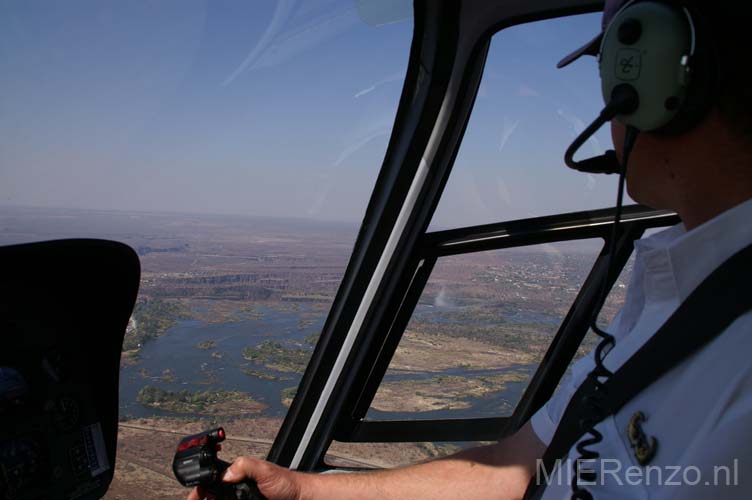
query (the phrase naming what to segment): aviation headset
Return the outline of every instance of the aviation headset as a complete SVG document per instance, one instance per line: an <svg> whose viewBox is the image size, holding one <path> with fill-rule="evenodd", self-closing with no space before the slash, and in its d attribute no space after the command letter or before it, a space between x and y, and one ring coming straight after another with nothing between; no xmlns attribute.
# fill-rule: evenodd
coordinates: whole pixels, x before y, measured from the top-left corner
<svg viewBox="0 0 752 500"><path fill-rule="evenodd" d="M616 117L622 122L644 132L683 132L697 124L709 107L714 71L711 54L710 40L704 39L708 30L699 24L701 17L692 15L690 9L676 2L662 2L651 0L633 0L621 8L608 25L601 44L599 66L604 100L608 101L619 86L630 86L638 95L638 106L631 114Z"/></svg>
<svg viewBox="0 0 752 500"><path fill-rule="evenodd" d="M610 151L602 156L579 161L572 159L576 150L606 122L614 118L633 130L632 134L647 132L659 134L678 134L691 129L703 118L710 107L718 72L709 30L694 8L684 2L669 0L631 0L621 7L609 22L603 34L599 54L599 69L602 93L606 106L596 120L580 134L565 153L565 163L572 168L591 173L616 173L621 170L614 152Z"/></svg>
<svg viewBox="0 0 752 500"><path fill-rule="evenodd" d="M594 352L595 368L587 375L595 384L596 390L589 398L593 413L600 412L599 403L607 380L613 375L604 365L604 359L615 343L614 337L597 326L598 316L608 294L608 284L611 280L618 228L621 216L625 176L629 155L639 133L676 134L690 130L703 118L710 107L718 70L715 66L714 52L707 28L702 24L701 17L692 13L693 9L678 1L632 0L620 8L605 28L599 51L599 68L602 94L606 105L599 117L576 138L565 154L565 161L570 168L592 173L620 173L615 217L611 235L608 262L599 300L595 307L590 326L601 339ZM627 126L621 165L614 151L578 162L573 160L574 152L605 123L613 118ZM580 462L599 458L599 453L587 448L601 441L603 436L590 424L576 448L580 456L573 464L572 499L592 499L593 495L580 485L581 481L594 482L593 471L580 470Z"/></svg>

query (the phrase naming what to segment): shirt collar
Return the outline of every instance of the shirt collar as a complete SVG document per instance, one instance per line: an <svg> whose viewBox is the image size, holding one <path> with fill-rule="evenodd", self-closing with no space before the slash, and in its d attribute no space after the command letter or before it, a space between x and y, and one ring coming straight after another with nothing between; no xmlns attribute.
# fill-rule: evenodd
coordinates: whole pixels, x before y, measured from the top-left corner
<svg viewBox="0 0 752 500"><path fill-rule="evenodd" d="M724 212L690 231L686 231L682 223L635 242L637 258L643 260L645 271L662 277L663 292L667 292L672 288L679 301L683 301L710 273L735 253L752 242L752 199L750 199Z"/></svg>

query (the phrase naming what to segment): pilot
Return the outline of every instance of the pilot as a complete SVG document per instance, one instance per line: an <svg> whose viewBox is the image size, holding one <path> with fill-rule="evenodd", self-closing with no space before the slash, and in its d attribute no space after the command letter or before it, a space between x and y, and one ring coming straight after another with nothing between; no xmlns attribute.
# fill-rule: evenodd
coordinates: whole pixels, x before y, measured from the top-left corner
<svg viewBox="0 0 752 500"><path fill-rule="evenodd" d="M552 398L516 433L494 444L465 450L451 456L398 469L352 474L314 474L292 471L255 458L237 458L223 478L232 483L251 477L269 500L326 499L481 499L522 498L530 485L545 482L545 488L530 488L544 499L581 498L752 498L752 312L739 315L720 334L634 396L619 411L594 426L601 438L589 446L599 459L589 464L591 475L575 478L573 488L570 471L565 464L555 471L541 471L540 463L572 396L596 365L591 355L580 360ZM606 0L603 19L604 33L616 16L641 4L658 4L686 14L699 42L713 53L705 67L692 68L696 79L711 74L705 109L692 124L669 133L640 131L632 147L626 172L627 190L633 199L652 208L676 211L682 223L636 242L636 261L624 306L608 329L615 342L603 361L610 370L616 370L651 337L699 284L733 254L752 244L752 82L749 62L752 45L747 31L751 21L749 2L691 0L664 2L652 0ZM610 122L617 157L623 160L625 127L618 119ZM583 55L597 55L603 34L561 62L566 64ZM568 460L579 458L578 444L562 456ZM188 500L197 500L202 494L194 489Z"/></svg>

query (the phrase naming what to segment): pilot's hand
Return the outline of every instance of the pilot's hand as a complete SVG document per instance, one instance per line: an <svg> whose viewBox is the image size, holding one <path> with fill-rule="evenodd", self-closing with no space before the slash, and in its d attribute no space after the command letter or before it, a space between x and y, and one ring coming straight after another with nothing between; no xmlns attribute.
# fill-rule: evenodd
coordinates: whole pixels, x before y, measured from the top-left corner
<svg viewBox="0 0 752 500"><path fill-rule="evenodd" d="M300 474L263 460L247 457L237 457L223 475L222 481L228 483L237 483L247 479L255 481L260 492L269 500L300 500L301 496L300 479ZM201 500L207 497L200 487L192 489L187 500Z"/></svg>

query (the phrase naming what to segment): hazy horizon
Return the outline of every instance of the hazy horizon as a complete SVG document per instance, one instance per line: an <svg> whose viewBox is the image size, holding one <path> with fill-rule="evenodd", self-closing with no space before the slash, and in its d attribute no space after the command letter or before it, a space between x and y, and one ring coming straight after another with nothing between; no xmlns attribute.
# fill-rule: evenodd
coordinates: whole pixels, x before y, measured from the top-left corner
<svg viewBox="0 0 752 500"><path fill-rule="evenodd" d="M355 0L267 0L258 2L186 0L151 3L83 0L50 6L43 1L19 0L0 4L0 205L81 209L286 217L357 224L361 221L387 147L402 88L412 37L412 19L378 24ZM598 13L512 27L494 36L470 123L431 228L448 228L610 206L615 198L615 178L570 172L562 163L563 150L602 107L595 60L587 57L564 70L555 70L556 60L600 30ZM605 128L584 148L583 155L598 153L611 144Z"/></svg>

